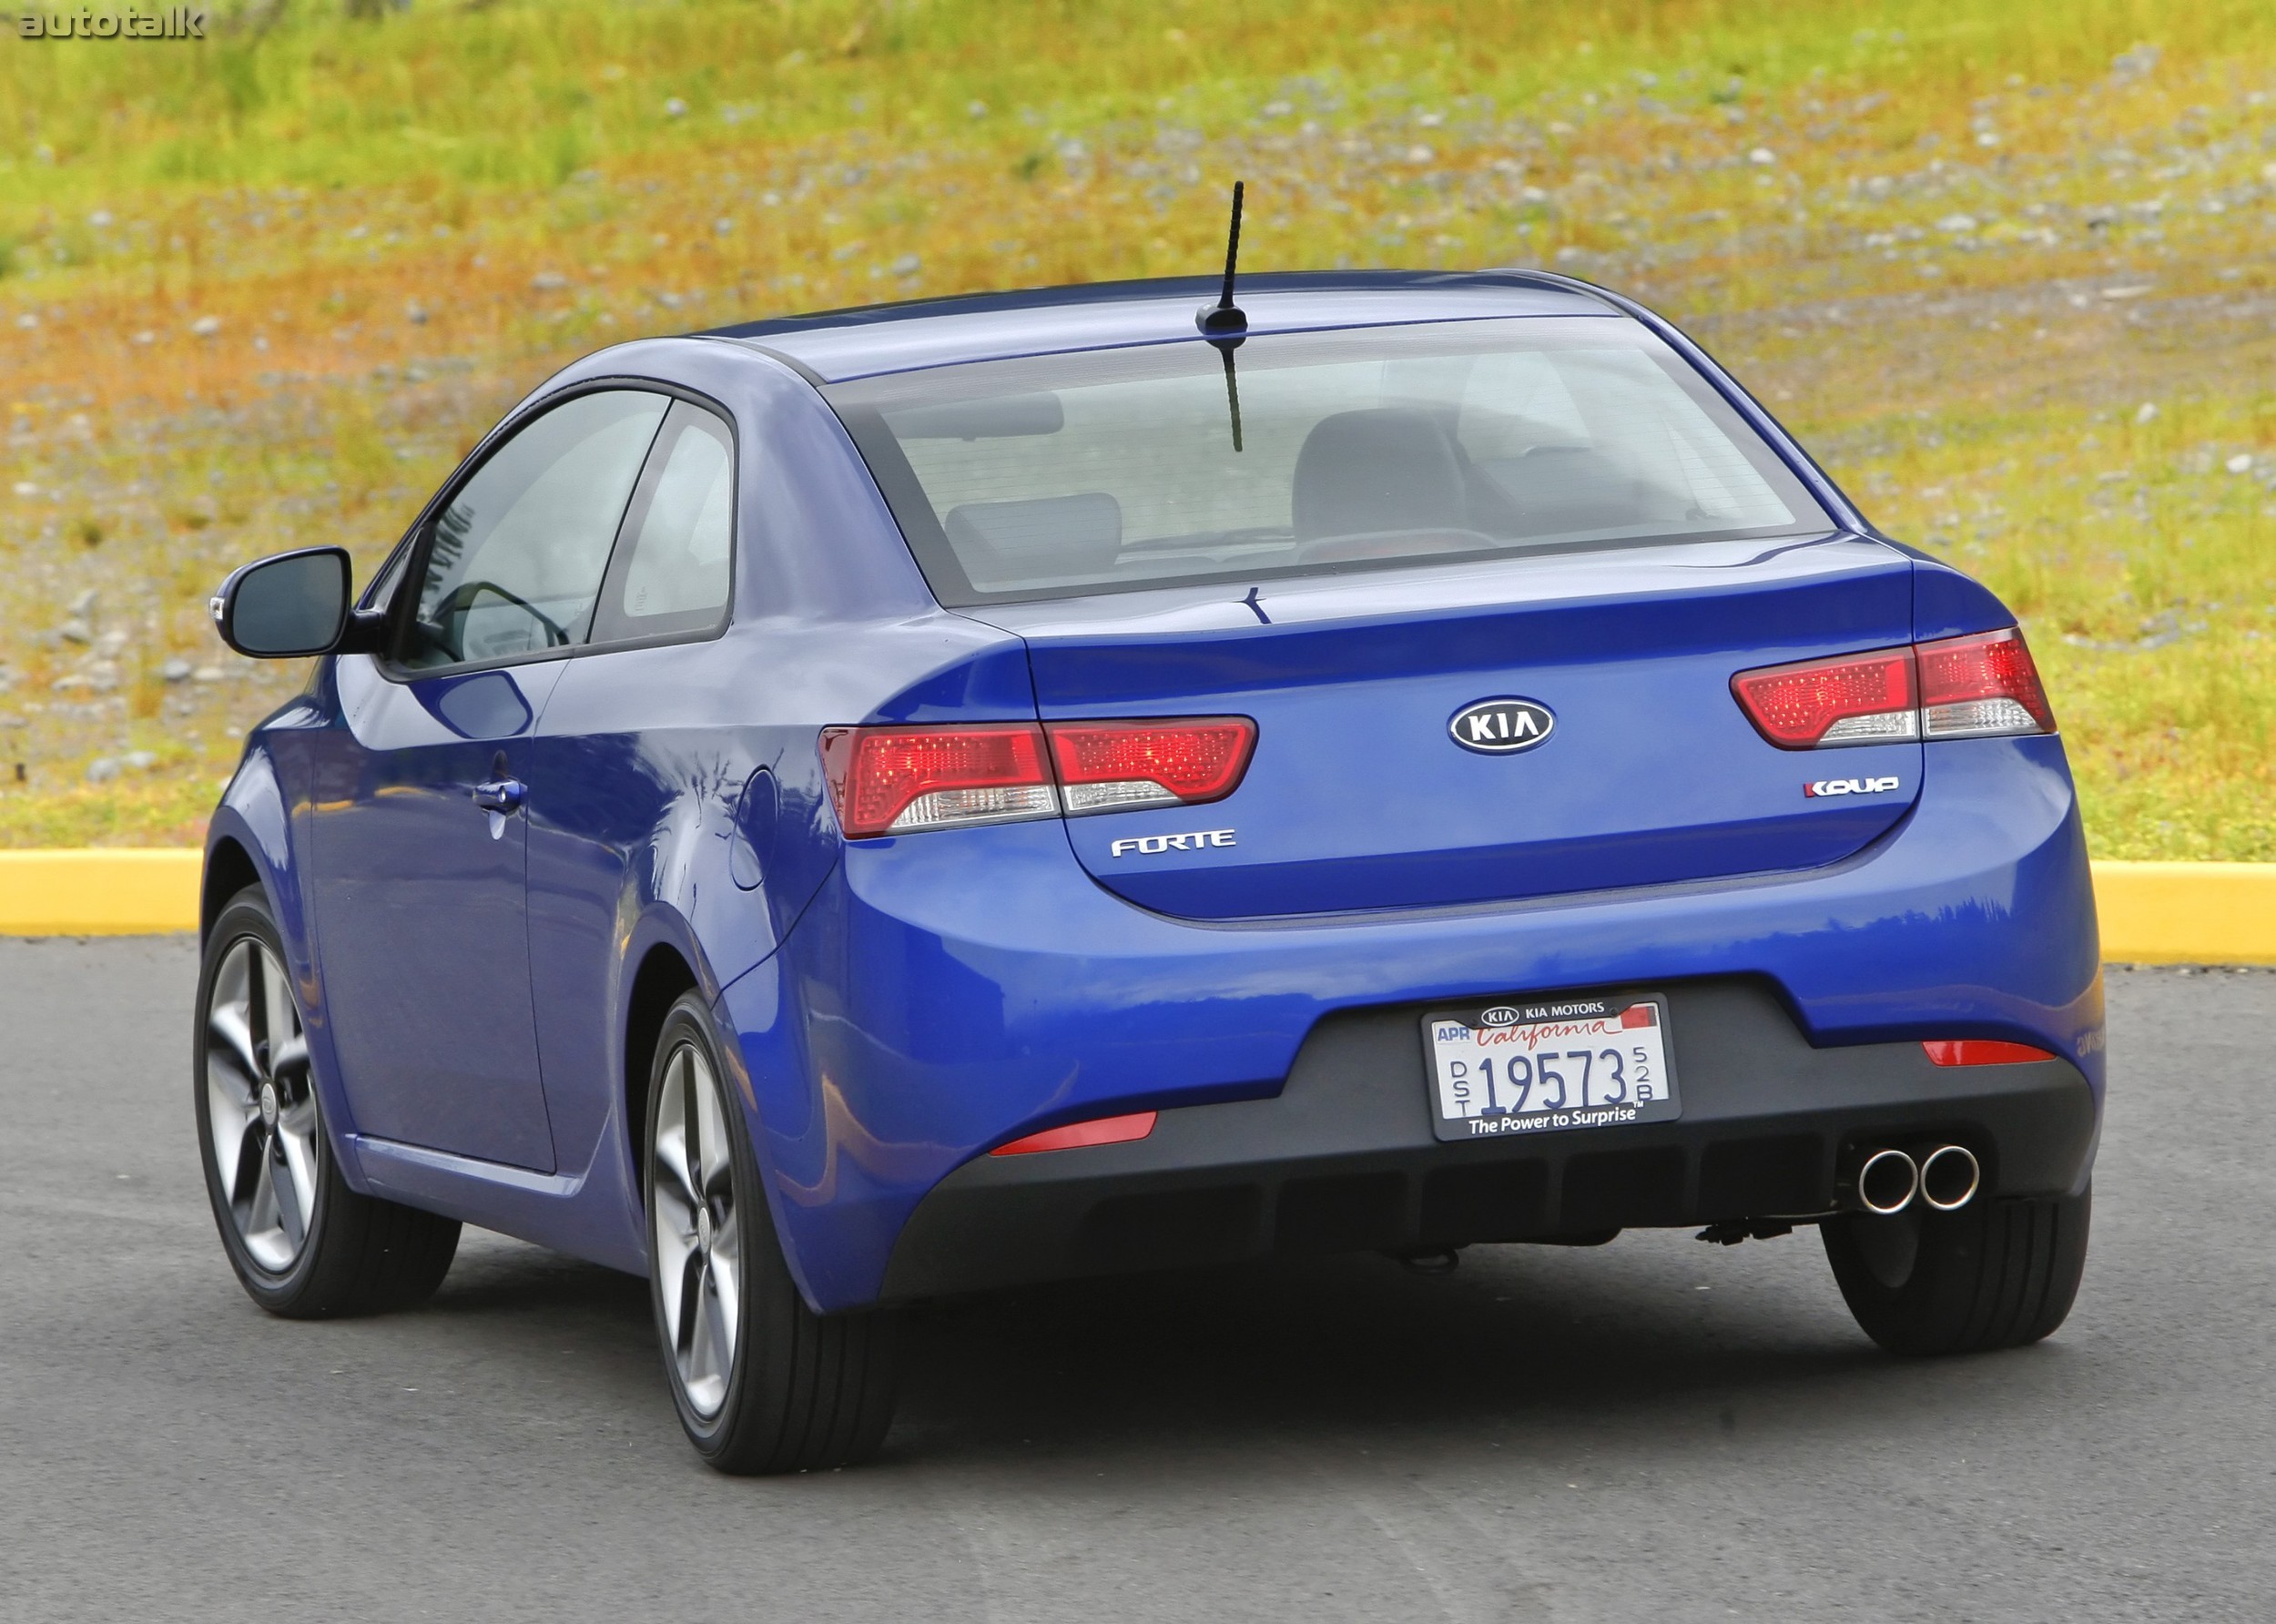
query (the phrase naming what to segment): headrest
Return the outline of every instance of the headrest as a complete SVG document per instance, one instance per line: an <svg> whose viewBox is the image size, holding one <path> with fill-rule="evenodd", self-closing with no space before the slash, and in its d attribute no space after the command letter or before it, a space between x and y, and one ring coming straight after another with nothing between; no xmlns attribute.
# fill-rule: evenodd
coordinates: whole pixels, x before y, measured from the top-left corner
<svg viewBox="0 0 2276 1624"><path fill-rule="evenodd" d="M1670 491L1640 479L1600 452L1587 447L1552 443L1531 448L1523 456L1478 464L1481 472L1509 499L1510 524L1516 534L1534 536L1682 522L1688 504Z"/></svg>
<svg viewBox="0 0 2276 1624"><path fill-rule="evenodd" d="M1106 492L1085 492L1062 497L966 504L952 509L946 517L944 531L969 578L1006 582L1099 573L1113 568L1122 545L1122 516L1118 501Z"/></svg>
<svg viewBox="0 0 2276 1624"><path fill-rule="evenodd" d="M1291 514L1296 540L1398 531L1461 529L1469 523L1465 483L1456 452L1445 431L1430 412L1412 408L1382 408L1343 412L1323 419L1309 432L1295 466Z"/></svg>

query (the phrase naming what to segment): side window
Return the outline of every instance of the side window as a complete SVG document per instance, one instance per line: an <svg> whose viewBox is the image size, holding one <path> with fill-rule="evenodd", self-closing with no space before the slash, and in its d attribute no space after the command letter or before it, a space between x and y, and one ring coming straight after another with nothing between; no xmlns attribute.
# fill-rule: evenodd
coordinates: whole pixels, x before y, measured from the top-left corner
<svg viewBox="0 0 2276 1624"><path fill-rule="evenodd" d="M682 401L673 405L635 491L591 633L594 643L710 632L723 625L729 602L734 529L734 442L727 426L711 412Z"/></svg>
<svg viewBox="0 0 2276 1624"><path fill-rule="evenodd" d="M399 648L399 664L420 669L506 657L583 643L587 634L618 526L642 465L672 401L646 391L612 391L577 397L525 425L483 463L436 519L412 616Z"/></svg>

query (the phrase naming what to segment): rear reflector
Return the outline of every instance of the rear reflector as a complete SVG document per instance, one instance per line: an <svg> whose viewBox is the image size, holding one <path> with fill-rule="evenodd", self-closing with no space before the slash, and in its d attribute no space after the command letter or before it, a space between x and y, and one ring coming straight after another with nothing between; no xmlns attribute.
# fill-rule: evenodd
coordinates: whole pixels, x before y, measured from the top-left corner
<svg viewBox="0 0 2276 1624"><path fill-rule="evenodd" d="M1980 1066L2038 1062L2055 1059L2051 1052L2031 1046L2008 1041L1980 1040L1925 1040L1922 1044L1932 1062L1940 1067Z"/></svg>
<svg viewBox="0 0 2276 1624"><path fill-rule="evenodd" d="M821 756L841 829L848 838L1056 815L1060 804L1046 762L1041 729L1031 723L951 727L830 727L821 734Z"/></svg>
<svg viewBox="0 0 2276 1624"><path fill-rule="evenodd" d="M2056 725L2036 667L2019 630L2010 630L1922 645L1917 647L1925 737L2011 736L2052 732Z"/></svg>
<svg viewBox="0 0 2276 1624"><path fill-rule="evenodd" d="M1806 749L1928 738L1975 737L2052 733L2056 724L2020 630L2000 632L1741 672L1731 682L1740 706L1767 740L1783 749Z"/></svg>
<svg viewBox="0 0 2276 1624"><path fill-rule="evenodd" d="M1148 1111L1092 1120L1038 1132L999 1146L990 1153L996 1157L1132 1142L1148 1137L1156 1122L1157 1112Z"/></svg>
<svg viewBox="0 0 2276 1624"><path fill-rule="evenodd" d="M842 831L848 839L1057 816L1151 807L1201 803L1222 798L1238 787L1254 749L1257 726L1245 716L916 727L874 726L824 728L820 740L825 774Z"/></svg>
<svg viewBox="0 0 2276 1624"><path fill-rule="evenodd" d="M1244 775L1256 736L1255 724L1245 716L1092 722L1054 722L1046 725L1070 815L1149 806L1202 803L1230 795Z"/></svg>

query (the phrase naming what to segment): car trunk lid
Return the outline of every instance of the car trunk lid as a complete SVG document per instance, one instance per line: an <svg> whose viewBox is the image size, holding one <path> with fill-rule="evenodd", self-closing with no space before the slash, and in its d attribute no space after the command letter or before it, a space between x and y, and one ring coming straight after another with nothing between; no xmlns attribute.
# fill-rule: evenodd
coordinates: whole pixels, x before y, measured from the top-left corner
<svg viewBox="0 0 2276 1624"><path fill-rule="evenodd" d="M1070 817L1074 854L1098 882L1138 905L1177 917L1221 919L1462 905L1809 868L1852 856L1900 820L1918 791L1921 746L1908 741L1812 753L1779 750L1758 735L1732 696L1730 677L1743 668L1908 642L1911 614L1910 561L1878 542L1837 536L1640 547L1272 582L1255 592L1213 585L966 610L1025 637L1042 719L1248 716L1259 733L1245 778L1221 802ZM1484 704L1484 730L1458 744L1451 724ZM1828 778L1861 786L1855 793L1809 793ZM1525 738L1527 710L1538 706L1539 741Z"/></svg>

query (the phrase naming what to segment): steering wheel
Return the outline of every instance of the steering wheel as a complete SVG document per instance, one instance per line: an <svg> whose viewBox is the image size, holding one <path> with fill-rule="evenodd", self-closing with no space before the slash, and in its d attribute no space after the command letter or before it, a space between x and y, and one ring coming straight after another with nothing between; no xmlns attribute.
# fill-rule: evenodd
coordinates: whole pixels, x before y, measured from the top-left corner
<svg viewBox="0 0 2276 1624"><path fill-rule="evenodd" d="M462 582L437 604L428 624L432 626L443 625L452 616L471 607L474 599L484 592L521 610L544 629L547 647L564 646L572 641L567 630L524 598L488 580Z"/></svg>

